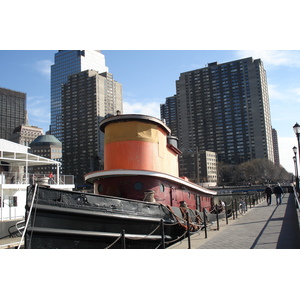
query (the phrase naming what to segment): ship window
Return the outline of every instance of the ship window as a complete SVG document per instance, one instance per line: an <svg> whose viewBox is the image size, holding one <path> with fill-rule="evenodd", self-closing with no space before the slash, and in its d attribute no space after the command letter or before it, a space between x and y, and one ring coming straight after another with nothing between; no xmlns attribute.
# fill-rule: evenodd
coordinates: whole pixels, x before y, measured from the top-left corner
<svg viewBox="0 0 300 300"><path fill-rule="evenodd" d="M138 191L142 190L143 186L144 185L140 182L136 182L134 186L135 190L139 190Z"/></svg>
<svg viewBox="0 0 300 300"><path fill-rule="evenodd" d="M98 187L98 192L100 195L103 191L103 185L99 184Z"/></svg>
<svg viewBox="0 0 300 300"><path fill-rule="evenodd" d="M160 191L163 192L165 191L165 188L163 184L160 184Z"/></svg>

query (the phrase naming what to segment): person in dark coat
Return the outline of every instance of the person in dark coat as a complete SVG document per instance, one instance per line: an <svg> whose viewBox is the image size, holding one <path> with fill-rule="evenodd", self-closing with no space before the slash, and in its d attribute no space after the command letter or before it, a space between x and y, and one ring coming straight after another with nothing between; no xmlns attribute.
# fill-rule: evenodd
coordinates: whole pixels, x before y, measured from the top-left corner
<svg viewBox="0 0 300 300"><path fill-rule="evenodd" d="M276 196L276 203L277 205L281 205L282 201L282 194L284 193L282 188L279 183L278 184L274 189L274 193Z"/></svg>
<svg viewBox="0 0 300 300"><path fill-rule="evenodd" d="M267 186L265 189L265 193L264 191L266 197L267 205L271 205L272 194L273 192L271 188L269 187L271 186Z"/></svg>

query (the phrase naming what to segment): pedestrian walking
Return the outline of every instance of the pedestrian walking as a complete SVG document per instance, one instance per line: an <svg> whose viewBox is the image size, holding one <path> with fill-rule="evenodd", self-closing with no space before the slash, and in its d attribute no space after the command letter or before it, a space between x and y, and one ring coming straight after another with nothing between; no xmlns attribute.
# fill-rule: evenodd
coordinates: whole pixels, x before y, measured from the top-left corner
<svg viewBox="0 0 300 300"><path fill-rule="evenodd" d="M277 205L281 205L282 201L282 194L284 193L282 188L279 183L278 184L274 189L274 193L276 196L276 203Z"/></svg>
<svg viewBox="0 0 300 300"><path fill-rule="evenodd" d="M265 188L265 195L267 203L267 205L271 205L272 194L273 192L269 185Z"/></svg>

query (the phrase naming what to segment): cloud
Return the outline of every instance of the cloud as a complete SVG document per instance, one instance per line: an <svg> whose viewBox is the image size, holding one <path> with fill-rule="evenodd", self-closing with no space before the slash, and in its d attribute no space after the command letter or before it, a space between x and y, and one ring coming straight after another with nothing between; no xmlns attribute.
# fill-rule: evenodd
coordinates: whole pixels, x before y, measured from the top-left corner
<svg viewBox="0 0 300 300"><path fill-rule="evenodd" d="M279 91L279 87L277 85L273 84L268 84L268 89L269 97L270 99L283 100L281 99L285 98L286 94Z"/></svg>
<svg viewBox="0 0 300 300"><path fill-rule="evenodd" d="M46 125L50 124L50 116L49 105L50 101L48 99L44 99L41 97L27 97L27 107L29 122L30 125L35 126L42 127Z"/></svg>
<svg viewBox="0 0 300 300"><path fill-rule="evenodd" d="M42 75L50 78L51 72L51 65L53 64L51 60L38 60L40 61L36 61L36 63L34 65L34 69Z"/></svg>
<svg viewBox="0 0 300 300"><path fill-rule="evenodd" d="M163 102L156 99L143 99L139 100L124 100L123 103L123 113L126 114L142 114L152 116L157 118L160 119L160 106Z"/></svg>
<svg viewBox="0 0 300 300"><path fill-rule="evenodd" d="M297 68L300 68L300 51L298 50L238 50L237 53L238 57L253 57L254 59L261 58L265 66L271 66L275 67L282 66Z"/></svg>
<svg viewBox="0 0 300 300"><path fill-rule="evenodd" d="M292 149L295 145L298 149L297 145L297 141L296 136L292 137L282 137L278 136L279 151L280 159L280 163L288 172L295 173L293 158L294 155ZM299 166L299 156L297 153L297 158L298 164Z"/></svg>

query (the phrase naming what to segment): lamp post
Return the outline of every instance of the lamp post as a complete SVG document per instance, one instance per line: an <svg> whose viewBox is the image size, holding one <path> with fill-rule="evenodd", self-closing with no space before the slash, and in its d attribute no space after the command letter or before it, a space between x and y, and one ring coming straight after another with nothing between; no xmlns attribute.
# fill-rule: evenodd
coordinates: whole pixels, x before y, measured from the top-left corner
<svg viewBox="0 0 300 300"><path fill-rule="evenodd" d="M296 191L299 192L299 178L298 173L297 158L296 153L297 155L297 149L294 145L293 150L294 154L295 154L293 158L294 162L295 169L296 185Z"/></svg>
<svg viewBox="0 0 300 300"><path fill-rule="evenodd" d="M300 134L300 126L297 122L293 127L293 129L296 135L298 143L298 150L300 147L300 140L299 142ZM299 159L300 157L300 151L299 153Z"/></svg>
<svg viewBox="0 0 300 300"><path fill-rule="evenodd" d="M300 126L297 122L293 127L294 133L296 134L298 145L298 149L300 149L300 140L299 142L300 134ZM296 180L297 187L296 189L299 194L299 181L298 174ZM294 150L295 156L296 156L297 148L295 146L293 149ZM299 160L300 158L300 150L299 152ZM297 157L296 159L296 166L297 164ZM295 150L294 148L295 148L296 148Z"/></svg>

